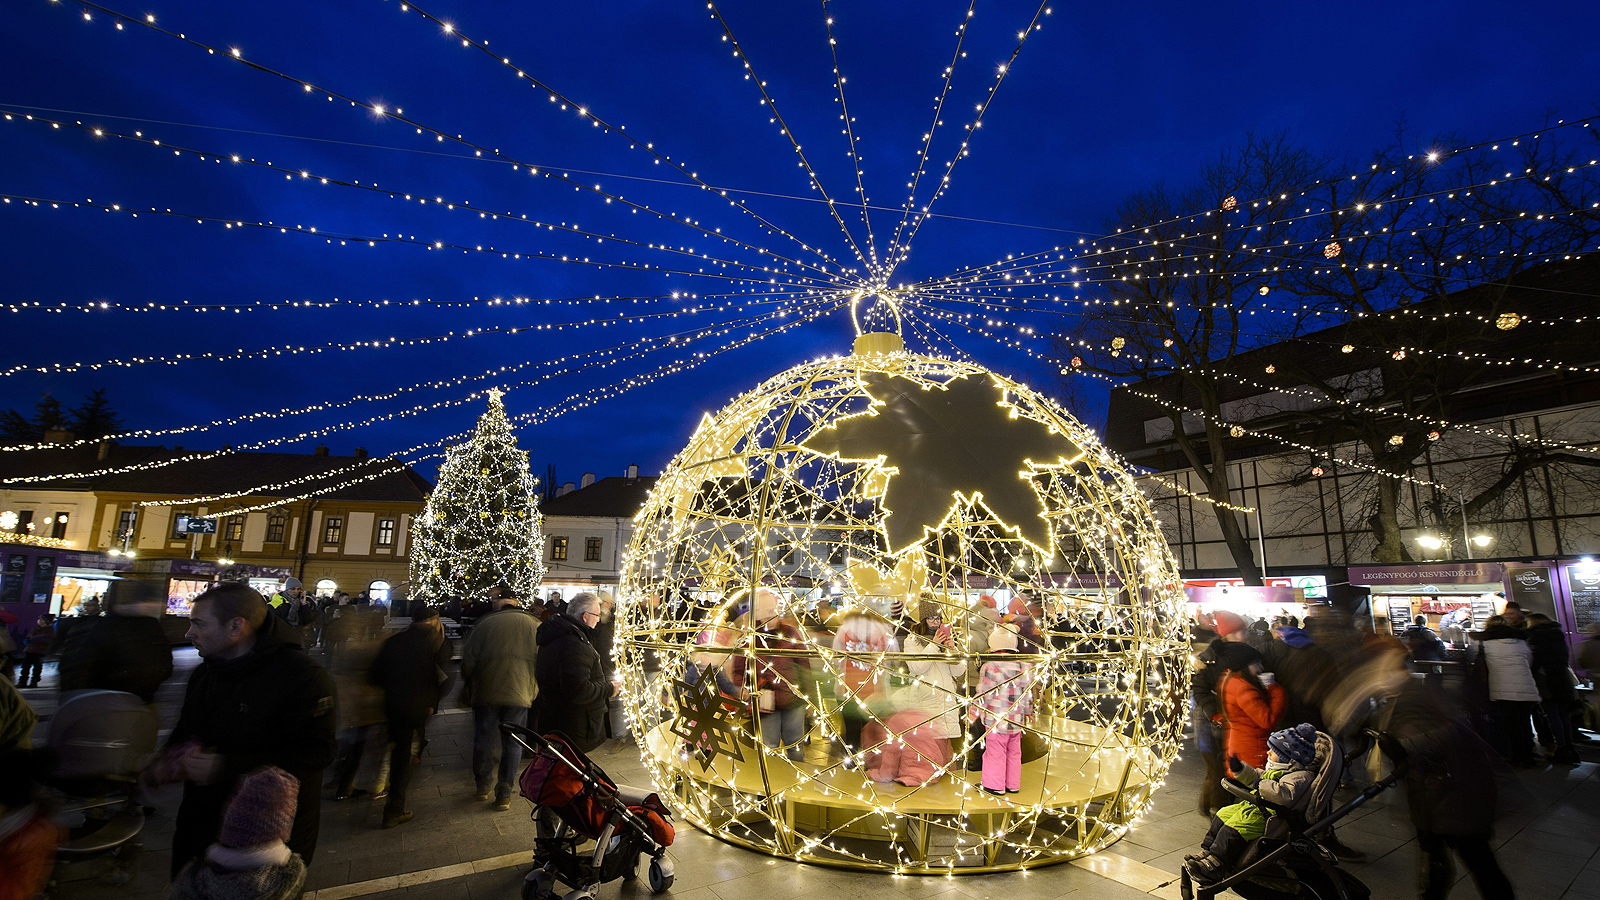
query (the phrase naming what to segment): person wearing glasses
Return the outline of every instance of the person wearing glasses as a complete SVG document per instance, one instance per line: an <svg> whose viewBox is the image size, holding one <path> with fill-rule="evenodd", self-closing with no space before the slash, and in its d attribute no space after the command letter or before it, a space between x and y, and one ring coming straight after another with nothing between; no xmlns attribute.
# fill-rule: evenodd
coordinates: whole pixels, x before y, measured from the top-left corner
<svg viewBox="0 0 1600 900"><path fill-rule="evenodd" d="M618 686L608 678L593 639L593 629L601 618L601 602L594 594L583 592L570 599L563 614L553 616L540 625L537 635L538 650L536 668L538 690L534 708L540 733L560 732L575 746L587 754L606 740L606 719L610 699L618 694Z"/></svg>

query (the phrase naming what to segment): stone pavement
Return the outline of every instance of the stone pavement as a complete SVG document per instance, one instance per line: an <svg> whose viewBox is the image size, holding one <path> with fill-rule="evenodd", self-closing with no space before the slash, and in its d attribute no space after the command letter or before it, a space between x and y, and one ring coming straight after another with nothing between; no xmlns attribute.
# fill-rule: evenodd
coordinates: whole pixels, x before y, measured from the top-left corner
<svg viewBox="0 0 1600 900"><path fill-rule="evenodd" d="M532 855L533 833L529 803L517 797L508 813L472 800L470 713L449 708L429 726L429 744L410 791L415 821L391 830L380 830L381 803L363 799L324 803L321 840L309 873L306 900L515 900ZM1077 894L1096 900L1177 900L1177 869L1184 855L1194 851L1207 825L1193 807L1201 770L1196 756L1179 760L1149 815L1126 837L1095 857L1027 872L962 877L877 875L786 862L721 843L680 822L675 846L676 881L666 900L783 900L827 894L887 893L914 900L944 893L947 900L1051 900ZM1583 749L1584 765L1519 773L1527 795L1497 826L1498 857L1522 897L1555 900L1600 900L1600 746ZM1338 828L1344 842L1369 854L1368 862L1346 865L1369 886L1378 900L1415 897L1417 850L1401 793L1392 790L1350 815ZM177 788L168 788L154 798L158 810L148 823L145 856L137 878L123 886L87 881L60 885L59 900L152 900L164 896ZM591 756L621 783L648 783L636 749L613 741ZM196 662L192 649L179 649L179 672L158 697L166 729L175 717L187 672ZM599 899L649 897L642 881L601 886ZM53 688L24 692L44 716L54 708ZM1469 881L1456 887L1455 897L1476 896Z"/></svg>

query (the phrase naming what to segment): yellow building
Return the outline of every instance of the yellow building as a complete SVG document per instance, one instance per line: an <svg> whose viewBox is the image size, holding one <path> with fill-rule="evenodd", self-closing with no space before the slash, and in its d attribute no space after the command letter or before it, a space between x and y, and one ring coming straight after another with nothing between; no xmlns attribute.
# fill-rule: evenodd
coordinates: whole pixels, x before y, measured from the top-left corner
<svg viewBox="0 0 1600 900"><path fill-rule="evenodd" d="M246 579L263 592L275 591L289 574L298 577L308 591L323 593L368 591L381 601L405 585L410 528L432 487L426 479L394 459L371 458L359 447L352 456L333 456L322 446L313 454L193 451L159 446L123 446L110 443L3 455L0 459L0 514L20 540L50 548L134 561L128 571L167 575L181 593L180 581L205 582L217 576Z"/></svg>

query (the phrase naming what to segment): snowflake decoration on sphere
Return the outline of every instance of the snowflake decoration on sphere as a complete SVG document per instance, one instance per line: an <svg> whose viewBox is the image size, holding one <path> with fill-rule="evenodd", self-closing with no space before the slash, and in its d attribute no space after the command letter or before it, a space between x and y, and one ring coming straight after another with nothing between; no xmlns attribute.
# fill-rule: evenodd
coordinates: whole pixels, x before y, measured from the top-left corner
<svg viewBox="0 0 1600 900"><path fill-rule="evenodd" d="M904 352L894 335L867 334L854 355L800 364L706 417L661 477L638 517L619 586L616 649L627 708L653 779L689 821L720 839L795 860L900 872L957 873L1035 866L1090 854L1118 839L1148 807L1179 747L1188 656L1180 576L1143 494L1090 431L1038 393L975 364ZM1023 724L1022 792L997 796L984 791L966 765L978 753L964 735L976 687L996 629L1017 635L1031 674L1035 716ZM703 692L714 682L728 715ZM660 677L646 677L646 658L659 665Z"/></svg>

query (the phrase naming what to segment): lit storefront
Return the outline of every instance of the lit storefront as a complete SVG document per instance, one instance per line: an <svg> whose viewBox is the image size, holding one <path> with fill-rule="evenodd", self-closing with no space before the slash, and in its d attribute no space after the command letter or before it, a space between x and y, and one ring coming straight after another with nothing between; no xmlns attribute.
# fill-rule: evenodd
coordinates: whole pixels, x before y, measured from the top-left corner
<svg viewBox="0 0 1600 900"><path fill-rule="evenodd" d="M1462 561L1447 563L1422 563L1376 566L1353 566L1348 569L1351 586L1367 588L1370 592L1374 627L1381 634L1399 634L1419 615L1425 616L1428 625L1448 644L1454 647L1465 647L1468 632L1481 629L1489 617L1503 611L1506 600L1506 581L1509 567L1503 563Z"/></svg>

